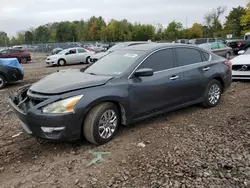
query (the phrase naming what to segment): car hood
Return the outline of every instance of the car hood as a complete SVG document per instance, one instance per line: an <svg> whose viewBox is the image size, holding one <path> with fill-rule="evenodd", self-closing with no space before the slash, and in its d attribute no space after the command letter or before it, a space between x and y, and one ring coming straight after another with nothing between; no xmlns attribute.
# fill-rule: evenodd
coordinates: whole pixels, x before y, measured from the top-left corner
<svg viewBox="0 0 250 188"><path fill-rule="evenodd" d="M231 61L233 65L246 64L250 64L250 55L240 55L236 57L231 60Z"/></svg>
<svg viewBox="0 0 250 188"><path fill-rule="evenodd" d="M56 94L68 92L75 90L87 88L97 86L103 85L111 79L114 77L112 76L106 76L94 75L86 74L80 71L80 69L68 69L70 70L65 70L59 71L48 76L33 84L30 88L30 90L36 92L46 94Z"/></svg>
<svg viewBox="0 0 250 188"><path fill-rule="evenodd" d="M110 53L111 52L106 51L108 52L100 52L95 54L90 57L92 58L99 59L106 55Z"/></svg>
<svg viewBox="0 0 250 188"><path fill-rule="evenodd" d="M58 54L53 54L55 55L48 56L47 59L53 59L58 58Z"/></svg>

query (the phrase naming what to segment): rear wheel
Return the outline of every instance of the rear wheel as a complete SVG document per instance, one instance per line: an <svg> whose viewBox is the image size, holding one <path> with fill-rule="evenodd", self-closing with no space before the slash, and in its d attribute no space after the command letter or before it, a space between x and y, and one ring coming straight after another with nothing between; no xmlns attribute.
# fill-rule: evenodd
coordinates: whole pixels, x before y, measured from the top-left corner
<svg viewBox="0 0 250 188"><path fill-rule="evenodd" d="M60 59L58 62L58 65L63 66L67 63L66 62L64 59Z"/></svg>
<svg viewBox="0 0 250 188"><path fill-rule="evenodd" d="M27 58L23 57L21 59L21 63L24 64L28 63L27 62Z"/></svg>
<svg viewBox="0 0 250 188"><path fill-rule="evenodd" d="M217 80L212 80L208 85L204 95L204 99L203 106L208 108L213 107L218 105L220 101L222 91L222 87L220 82Z"/></svg>
<svg viewBox="0 0 250 188"><path fill-rule="evenodd" d="M0 89L2 89L6 86L6 82L5 78L1 75L0 76Z"/></svg>
<svg viewBox="0 0 250 188"><path fill-rule="evenodd" d="M230 59L230 52L227 52L226 54L226 58L229 59Z"/></svg>
<svg viewBox="0 0 250 188"><path fill-rule="evenodd" d="M100 145L109 142L115 135L117 131L119 124L120 120L120 116L118 108L113 103L107 102L106 103L102 103L91 109L87 116L86 117L83 127L83 132L86 139L91 143Z"/></svg>

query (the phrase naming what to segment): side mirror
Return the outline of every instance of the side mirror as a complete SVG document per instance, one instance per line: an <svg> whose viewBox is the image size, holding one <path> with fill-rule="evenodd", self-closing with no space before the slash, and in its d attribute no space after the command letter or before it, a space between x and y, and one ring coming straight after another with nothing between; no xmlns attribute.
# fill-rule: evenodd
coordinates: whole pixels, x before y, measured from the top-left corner
<svg viewBox="0 0 250 188"><path fill-rule="evenodd" d="M240 50L239 52L238 50L238 55L241 55L245 53L245 51L244 50Z"/></svg>
<svg viewBox="0 0 250 188"><path fill-rule="evenodd" d="M153 69L147 68L141 68L143 69L138 69L140 70L135 71L134 75L137 77L143 77L152 76L154 74Z"/></svg>

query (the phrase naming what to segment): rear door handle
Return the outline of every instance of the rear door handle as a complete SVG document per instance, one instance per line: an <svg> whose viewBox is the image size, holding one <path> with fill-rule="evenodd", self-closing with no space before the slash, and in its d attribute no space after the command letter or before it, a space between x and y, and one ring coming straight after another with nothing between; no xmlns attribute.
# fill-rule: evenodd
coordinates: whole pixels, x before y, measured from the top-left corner
<svg viewBox="0 0 250 188"><path fill-rule="evenodd" d="M179 76L173 76L169 78L171 79L169 80L175 80L179 78Z"/></svg>
<svg viewBox="0 0 250 188"><path fill-rule="evenodd" d="M210 70L210 67L207 67L203 68L203 71L207 71Z"/></svg>

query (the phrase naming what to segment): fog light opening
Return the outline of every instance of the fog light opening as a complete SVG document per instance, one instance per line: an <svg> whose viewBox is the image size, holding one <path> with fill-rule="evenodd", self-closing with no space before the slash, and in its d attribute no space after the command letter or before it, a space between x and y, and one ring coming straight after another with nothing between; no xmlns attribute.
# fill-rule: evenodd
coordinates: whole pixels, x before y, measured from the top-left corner
<svg viewBox="0 0 250 188"><path fill-rule="evenodd" d="M65 127L42 127L40 128L44 131L43 132L47 133L58 132L56 131L61 131L65 130Z"/></svg>

